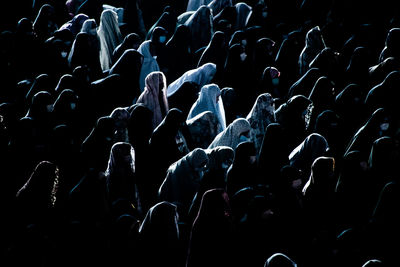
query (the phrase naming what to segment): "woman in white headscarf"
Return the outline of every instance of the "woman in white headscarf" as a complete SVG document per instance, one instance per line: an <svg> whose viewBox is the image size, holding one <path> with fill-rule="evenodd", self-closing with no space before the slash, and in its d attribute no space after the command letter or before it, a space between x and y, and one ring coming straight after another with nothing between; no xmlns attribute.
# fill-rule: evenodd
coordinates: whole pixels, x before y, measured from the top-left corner
<svg viewBox="0 0 400 267"><path fill-rule="evenodd" d="M101 66L103 71L109 70L112 65L112 57L114 49L122 42L123 38L119 28L118 21L118 16L114 11L110 10L104 10L101 15L99 28L98 28L97 32L100 42L100 60Z"/></svg>
<svg viewBox="0 0 400 267"><path fill-rule="evenodd" d="M197 191L206 166L208 162L208 157L204 149L197 148L170 166L165 179L160 187L158 192L160 200L170 202L177 205L179 213L184 216L187 212L193 199L193 198Z"/></svg>
<svg viewBox="0 0 400 267"><path fill-rule="evenodd" d="M145 86L144 90L137 100L137 103L143 103L147 107L153 112L153 130L158 126L166 115L169 109L168 102L166 95L166 76L161 72L158 71L149 73L145 80Z"/></svg>
<svg viewBox="0 0 400 267"><path fill-rule="evenodd" d="M238 118L231 123L224 131L217 135L213 141L207 149L212 149L218 146L226 146L230 147L235 150L238 144L245 141L248 141L250 131L251 127L249 123L246 119L242 118Z"/></svg>
<svg viewBox="0 0 400 267"><path fill-rule="evenodd" d="M197 115L205 111L210 111L214 113L218 119L220 126L218 133L222 132L226 128L226 124L225 113L223 103L221 97L221 91L217 84L209 84L202 87L199 96L197 100L193 105L188 115L187 120L189 120L193 118Z"/></svg>
<svg viewBox="0 0 400 267"><path fill-rule="evenodd" d="M309 65L313 60L326 46L321 32L319 26L315 26L307 32L305 42L305 46L302 51L299 58L299 69L300 75L304 75L307 71L309 69Z"/></svg>
<svg viewBox="0 0 400 267"><path fill-rule="evenodd" d="M274 100L269 93L265 93L258 96L256 101L254 105L249 113L246 118L250 124L251 128L250 133L250 140L254 143L257 154L258 155L261 147L266 128L269 124L275 122L275 109Z"/></svg>
<svg viewBox="0 0 400 267"><path fill-rule="evenodd" d="M139 86L141 91L143 91L145 86L145 79L149 73L157 71L161 71L160 67L157 60L158 53L165 49L166 36L167 32L163 27L155 27L152 32L150 40L144 41L139 47L137 51L143 55L143 63L141 69L139 80Z"/></svg>
<svg viewBox="0 0 400 267"><path fill-rule="evenodd" d="M209 84L214 77L216 73L217 69L216 68L216 64L212 63L207 63L195 69L190 70L186 72L179 78L173 82L168 86L167 92L167 96L169 97L171 96L181 88L182 84L186 82L193 82L199 85L200 88L207 84Z"/></svg>

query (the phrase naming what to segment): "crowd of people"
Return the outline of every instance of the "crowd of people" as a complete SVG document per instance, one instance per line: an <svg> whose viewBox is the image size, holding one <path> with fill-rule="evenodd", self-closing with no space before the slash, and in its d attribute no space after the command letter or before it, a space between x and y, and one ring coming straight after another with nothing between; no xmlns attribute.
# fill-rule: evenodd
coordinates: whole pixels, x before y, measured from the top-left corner
<svg viewBox="0 0 400 267"><path fill-rule="evenodd" d="M166 266L185 267L258 266L347 267L399 266L400 206L399 164L400 160L400 110L397 102L400 95L400 13L393 2L286 0L35 0L31 1L6 1L0 27L0 150L1 181L0 266Z"/></svg>

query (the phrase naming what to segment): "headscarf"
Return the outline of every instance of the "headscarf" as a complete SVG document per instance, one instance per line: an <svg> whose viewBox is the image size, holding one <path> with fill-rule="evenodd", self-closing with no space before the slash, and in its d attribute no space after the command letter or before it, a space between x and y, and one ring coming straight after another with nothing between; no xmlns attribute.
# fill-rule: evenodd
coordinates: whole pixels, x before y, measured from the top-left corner
<svg viewBox="0 0 400 267"><path fill-rule="evenodd" d="M335 185L333 177L334 170L335 166L335 162L334 158L330 157L323 157L323 156L315 159L311 167L311 172L310 177L304 187L302 191L303 195L308 194L312 191L317 194L322 194L330 192L331 194L335 189Z"/></svg>
<svg viewBox="0 0 400 267"><path fill-rule="evenodd" d="M52 111L56 125L62 124L66 124L72 127L75 122L77 113L77 104L79 100L78 96L73 90L69 89L64 89L55 101L53 105L53 111Z"/></svg>
<svg viewBox="0 0 400 267"><path fill-rule="evenodd" d="M222 99L220 98L221 92L217 84L210 84L202 87L199 96L197 100L193 105L188 115L187 120L189 120L193 118L197 115L205 111L210 111L214 113L218 120L221 128L218 131L218 133L222 132L226 127L225 113L223 105Z"/></svg>
<svg viewBox="0 0 400 267"><path fill-rule="evenodd" d="M117 46L113 52L113 61L115 62L121 57L125 50L132 49L133 49L137 50L142 42L142 40L140 36L138 34L134 33L130 33L125 36L123 41Z"/></svg>
<svg viewBox="0 0 400 267"><path fill-rule="evenodd" d="M173 82L168 86L167 92L167 96L169 97L173 95L176 91L181 88L182 84L189 81L194 82L198 84L200 88L207 84L209 84L213 78L216 72L216 65L213 63L207 63L195 69L190 70L186 72L179 78Z"/></svg>
<svg viewBox="0 0 400 267"><path fill-rule="evenodd" d="M218 134L208 148L210 149L214 148L218 146L226 146L230 147L235 150L237 146L240 142L241 140L241 136L242 136L250 132L251 127L249 123L246 119L242 118L239 118L234 121L222 132Z"/></svg>
<svg viewBox="0 0 400 267"><path fill-rule="evenodd" d="M80 32L82 33L78 33L73 43L70 51L68 57L68 62L71 69L80 66L87 66L91 72L97 74L101 72L101 67L99 59L99 54L97 50L97 47L93 45L90 35L86 33Z"/></svg>
<svg viewBox="0 0 400 267"><path fill-rule="evenodd" d="M229 266L233 265L227 257L227 255L231 255L232 251L232 240L230 239L232 235L232 222L230 209L229 198L227 194L224 190L219 188L220 189L212 189L205 192L202 197L200 207L192 227L189 242L189 250L186 265L187 267L204 266Z"/></svg>
<svg viewBox="0 0 400 267"><path fill-rule="evenodd" d="M115 123L115 126L116 130L114 134L114 140L117 142L129 142L128 129L127 129L130 116L130 113L124 108L119 107L115 109L114 109L110 115L110 117L114 119Z"/></svg>
<svg viewBox="0 0 400 267"><path fill-rule="evenodd" d="M114 49L122 42L122 35L119 28L118 21L118 16L114 11L107 9L102 12L100 20L100 24L97 32L100 42L100 59L101 67L103 71L111 69L112 64L112 57Z"/></svg>
<svg viewBox="0 0 400 267"><path fill-rule="evenodd" d="M58 27L55 22L55 11L54 7L48 4L44 4L40 9L33 23L33 31L37 36L40 41L43 42L54 34L54 32L58 30Z"/></svg>
<svg viewBox="0 0 400 267"><path fill-rule="evenodd" d="M287 133L288 141L290 149L291 149L304 139L307 131L309 127L312 114L313 105L311 101L306 97L302 95L295 95L289 99L286 103L281 104L275 112L277 122L282 125L284 129Z"/></svg>
<svg viewBox="0 0 400 267"><path fill-rule="evenodd" d="M89 17L85 14L79 14L77 15L76 15L68 22L61 26L59 30L67 29L75 36L80 32L83 24Z"/></svg>
<svg viewBox="0 0 400 267"><path fill-rule="evenodd" d="M186 118L194 102L198 99L199 93L201 88L199 87L197 83L188 81L189 82L184 82L181 87L181 88L178 89L176 93L169 97L168 98L169 107L172 108L177 108L181 110L185 116Z"/></svg>
<svg viewBox="0 0 400 267"><path fill-rule="evenodd" d="M213 27L212 12L210 8L206 6L202 6L192 15L191 15L184 25L188 26L190 30L191 34L191 47L194 52L203 47L207 46L212 37L213 33Z"/></svg>
<svg viewBox="0 0 400 267"><path fill-rule="evenodd" d="M365 99L366 108L370 111L374 110L378 108L384 108L388 110L392 111L395 116L397 115L398 105L397 101L400 95L398 88L399 88L400 84L400 71L391 71L381 83L373 87L368 93Z"/></svg>
<svg viewBox="0 0 400 267"><path fill-rule="evenodd" d="M385 42L385 46L381 53L379 57L379 63L382 62L389 57L393 57L398 59L399 57L398 47L400 43L400 28L391 28L387 34L386 40Z"/></svg>
<svg viewBox="0 0 400 267"><path fill-rule="evenodd" d="M291 259L286 255L281 253L276 253L271 256L265 261L264 267L297 267L297 264Z"/></svg>
<svg viewBox="0 0 400 267"><path fill-rule="evenodd" d="M26 115L25 116L36 120L47 119L49 115L52 110L52 106L51 99L52 97L50 93L46 91L38 91L32 98L30 106L28 111Z"/></svg>
<svg viewBox="0 0 400 267"><path fill-rule="evenodd" d="M313 133L306 137L306 139L300 144L290 153L289 157L289 161L290 165L302 171L307 179L310 172L311 166L315 159L321 156L325 156L329 148L328 144L325 138L319 134Z"/></svg>
<svg viewBox="0 0 400 267"><path fill-rule="evenodd" d="M166 80L165 75L161 72L152 72L146 77L144 90L137 100L137 103L142 103L151 110L153 111L153 129L155 129L161 122L166 115L169 109L168 103L166 95Z"/></svg>
<svg viewBox="0 0 400 267"><path fill-rule="evenodd" d="M299 69L300 75L304 75L309 68L309 65L313 60L326 46L320 30L319 26L315 26L307 32L305 42L305 46L302 51L299 58Z"/></svg>
<svg viewBox="0 0 400 267"><path fill-rule="evenodd" d="M208 5L208 6L212 11L213 14L217 14L221 12L225 7L232 6L232 0L212 0Z"/></svg>
<svg viewBox="0 0 400 267"><path fill-rule="evenodd" d="M214 0L189 0L188 3L186 11L196 11L201 7L199 6L207 5L213 1Z"/></svg>
<svg viewBox="0 0 400 267"><path fill-rule="evenodd" d="M312 88L315 83L321 75L321 71L319 69L315 68L310 68L310 69L292 84L289 89L287 97L288 99L296 95L299 95L308 96L311 91Z"/></svg>
<svg viewBox="0 0 400 267"><path fill-rule="evenodd" d="M159 266L167 262L169 264L174 266L178 265L179 248L180 234L178 224L178 214L176 205L166 201L160 201L149 209L140 226L138 238L139 250L140 254L138 256L144 261L137 266Z"/></svg>
<svg viewBox="0 0 400 267"><path fill-rule="evenodd" d="M191 36L190 29L186 26L181 24L176 27L174 34L167 42L165 46L165 53L163 58L165 67L168 70L167 75L170 80L175 80L181 76L188 69L192 67L192 51L190 46L191 40Z"/></svg>
<svg viewBox="0 0 400 267"><path fill-rule="evenodd" d="M275 111L274 100L269 92L258 96L256 101L253 107L249 113L246 118L250 124L251 128L250 133L250 139L254 144L256 152L258 156L267 126L271 123L275 123Z"/></svg>
<svg viewBox="0 0 400 267"><path fill-rule="evenodd" d="M236 20L233 26L233 30L235 31L244 29L246 26L249 18L252 12L252 7L247 4L243 2L240 2L235 4L236 14Z"/></svg>
<svg viewBox="0 0 400 267"><path fill-rule="evenodd" d="M80 32L87 33L93 35L97 35L96 31L97 25L95 20L93 19L88 19L83 22Z"/></svg>
<svg viewBox="0 0 400 267"><path fill-rule="evenodd" d="M30 177L26 182L19 190L16 195L16 199L22 209L22 211L27 218L26 223L32 223L36 220L42 220L47 211L55 206L57 199L57 191L59 183L59 171L56 165L47 161L41 161L35 168Z"/></svg>
<svg viewBox="0 0 400 267"><path fill-rule="evenodd" d="M203 174L204 169L208 162L208 157L206 153L203 149L197 148L170 166L167 172L166 178L164 180L159 189L159 198L162 200L168 201L176 205L183 216L186 214L195 194L198 190L199 184Z"/></svg>
<svg viewBox="0 0 400 267"><path fill-rule="evenodd" d="M366 123L359 128L350 141L345 150L345 155L354 150L359 150L363 154L364 158L367 158L371 147L373 142L378 138L383 136L387 136L393 127L390 115L385 109L380 108L373 112Z"/></svg>
<svg viewBox="0 0 400 267"><path fill-rule="evenodd" d="M139 86L139 79L141 72L143 57L139 52L133 49L128 49L124 51L120 57L111 68L108 75L118 74L120 77L124 88L119 92L121 99L125 98L123 102L127 105L130 105L137 101L137 97L138 98L142 91Z"/></svg>
<svg viewBox="0 0 400 267"><path fill-rule="evenodd" d="M149 40L144 42L139 46L138 51L140 53L143 55L143 61L140 74L139 81L139 86L142 93L145 87L145 82L146 78L151 72L160 71L160 68L155 57L151 54L150 49L150 47L152 42L153 41Z"/></svg>
<svg viewBox="0 0 400 267"><path fill-rule="evenodd" d="M226 38L224 33L220 31L217 31L213 34L212 38L207 46L203 52L200 58L198 63L198 67L206 63L215 63L219 71L223 70L227 54L227 49Z"/></svg>
<svg viewBox="0 0 400 267"><path fill-rule="evenodd" d="M115 124L114 120L110 117L107 116L98 118L95 125L90 133L82 143L81 152L83 156L86 161L87 167L95 168L99 171L104 171L107 166L107 161L109 156L109 152L113 144L112 138L115 131Z"/></svg>
<svg viewBox="0 0 400 267"><path fill-rule="evenodd" d="M209 146L219 132L218 131L221 127L219 123L218 119L214 113L210 111L205 111L186 121L187 126L189 131L191 135L191 147L194 148L198 147L205 149Z"/></svg>
<svg viewBox="0 0 400 267"><path fill-rule="evenodd" d="M258 157L258 167L260 175L261 183L266 184L270 184L274 183L279 176L281 171L282 167L288 164L288 159L289 151L287 142L284 131L282 127L279 123L271 123L266 127L265 132L259 152Z"/></svg>
<svg viewBox="0 0 400 267"><path fill-rule="evenodd" d="M107 168L105 172L107 191L110 203L111 203L120 198L128 199L140 212L140 202L139 198L136 184L135 171L135 153L133 147L129 143L121 142L117 142L112 146L108 162Z"/></svg>
<svg viewBox="0 0 400 267"><path fill-rule="evenodd" d="M214 170L223 169L227 170L229 168L233 161L235 153L233 149L227 146L218 146L214 148L213 149L207 150L208 159L209 159L207 166L207 170Z"/></svg>
<svg viewBox="0 0 400 267"><path fill-rule="evenodd" d="M227 175L226 183L227 192L229 196L233 196L237 192L242 189L248 187L252 187L256 186L256 175L255 171L256 163L256 153L254 143L250 141L246 141L241 143L236 147L235 152L235 156L232 164L228 170Z"/></svg>

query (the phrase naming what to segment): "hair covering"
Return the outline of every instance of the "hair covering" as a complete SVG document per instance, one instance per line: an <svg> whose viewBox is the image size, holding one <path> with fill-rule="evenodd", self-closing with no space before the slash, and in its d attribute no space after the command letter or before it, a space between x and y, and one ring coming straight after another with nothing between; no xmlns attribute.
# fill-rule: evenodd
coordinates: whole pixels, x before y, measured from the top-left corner
<svg viewBox="0 0 400 267"><path fill-rule="evenodd" d="M73 35L74 36L80 32L83 24L89 17L85 14L78 14L71 19L73 20L68 21L68 22L61 26L59 30L68 29Z"/></svg>
<svg viewBox="0 0 400 267"><path fill-rule="evenodd" d="M136 184L135 173L135 153L133 147L129 143L121 142L117 142L112 146L109 159L107 168L105 172L107 188L107 191L109 198L110 203L120 198L128 199L138 209L140 209L140 203Z"/></svg>
<svg viewBox="0 0 400 267"><path fill-rule="evenodd" d="M216 64L218 72L223 69L225 62L227 53L227 49L226 38L225 33L221 31L217 31L213 34L212 38L207 46L204 50L198 62L198 66L211 62Z"/></svg>
<svg viewBox="0 0 400 267"><path fill-rule="evenodd" d="M360 127L351 139L345 150L345 155L351 151L358 150L367 158L367 154L369 153L373 142L378 138L384 135L386 135L386 131L391 130L391 125L390 116L388 112L383 108L379 108L373 112L366 123Z"/></svg>
<svg viewBox="0 0 400 267"><path fill-rule="evenodd" d="M146 77L145 84L145 89L139 97L136 103L142 103L151 110L153 111L153 129L155 129L161 122L167 113L169 109L168 103L166 95L166 80L165 76L162 72L156 71L157 72L152 72Z"/></svg>
<svg viewBox="0 0 400 267"><path fill-rule="evenodd" d="M205 192L202 197L199 210L197 216L194 221L191 231L189 243L189 250L186 265L187 267L204 266L232 266L233 264L229 256L232 252L232 224L229 200L227 193L223 189L219 188L217 189L212 189Z"/></svg>
<svg viewBox="0 0 400 267"><path fill-rule="evenodd" d="M381 261L377 259L372 259L367 261L361 266L364 267L382 267L386 265Z"/></svg>
<svg viewBox="0 0 400 267"><path fill-rule="evenodd" d="M218 146L210 150L208 148L207 153L209 161L207 165L207 169L209 170L228 169L231 164L232 164L234 157L235 153L233 149L227 146Z"/></svg>
<svg viewBox="0 0 400 267"><path fill-rule="evenodd" d="M53 35L55 31L57 31L58 27L55 23L55 11L54 7L48 4L45 4L41 6L41 7L33 23L33 31L37 36L39 40L44 42L45 40Z"/></svg>
<svg viewBox="0 0 400 267"><path fill-rule="evenodd" d="M112 65L112 57L114 49L122 42L122 36L119 28L118 21L118 16L114 11L107 9L102 12L100 20L100 24L97 32L100 42L100 61L101 67L103 71L109 70Z"/></svg>
<svg viewBox="0 0 400 267"><path fill-rule="evenodd" d="M39 119L47 119L48 117L49 112L52 110L51 95L49 92L45 91L40 91L35 94L32 98L31 104L27 113L25 116L36 120Z"/></svg>
<svg viewBox="0 0 400 267"><path fill-rule="evenodd" d="M235 150L235 156L232 164L227 172L227 182L226 189L227 187L227 192L231 197L238 191L246 187L253 187L257 185L256 179L256 175L255 171L256 166L255 162L256 154L254 143L250 141L246 141L240 143Z"/></svg>
<svg viewBox="0 0 400 267"><path fill-rule="evenodd" d="M315 159L321 156L325 155L329 148L328 144L326 140L321 134L313 133L306 137L306 139L300 144L290 153L289 158L290 165L294 167L303 171L306 176L308 176L311 166Z"/></svg>
<svg viewBox="0 0 400 267"><path fill-rule="evenodd" d="M96 32L97 25L95 20L93 19L88 19L83 22L80 32L86 33L94 35Z"/></svg>
<svg viewBox="0 0 400 267"><path fill-rule="evenodd" d="M55 206L57 198L57 193L59 182L59 171L56 165L47 161L41 161L35 168L30 177L26 182L19 190L16 195L17 202L22 210L21 211L26 218L26 223L33 223L37 220L43 220L49 208L53 208Z"/></svg>
<svg viewBox="0 0 400 267"><path fill-rule="evenodd" d="M214 113L210 111L205 111L186 121L187 126L191 136L191 145L193 149L197 147L205 149L207 148L218 134L218 131L221 127L219 123L218 119Z"/></svg>
<svg viewBox="0 0 400 267"><path fill-rule="evenodd" d="M297 267L297 264L291 259L286 255L282 253L276 253L271 256L265 261L264 267Z"/></svg>
<svg viewBox="0 0 400 267"><path fill-rule="evenodd" d="M189 120L193 118L197 115L205 111L210 111L214 113L218 120L220 128L219 127L218 133L222 132L226 128L226 124L225 113L223 103L220 97L221 93L220 88L215 84L210 84L202 87L199 96L197 100L193 105L188 115L187 120Z"/></svg>
<svg viewBox="0 0 400 267"><path fill-rule="evenodd" d="M305 185L302 191L304 195L309 193L310 189L317 191L314 193L326 193L327 190L333 192L335 188L335 183L331 176L333 175L335 166L335 161L333 157L323 157L323 156L315 159L311 167L311 173L309 179ZM328 180L331 179L331 181Z"/></svg>
<svg viewBox="0 0 400 267"><path fill-rule="evenodd" d="M139 52L143 55L143 63L141 69L139 80L139 86L141 91L143 91L145 86L145 81L148 74L155 71L160 71L160 68L158 64L156 59L153 56L150 51L150 46L152 42L153 41L149 40L144 42L139 46L138 51Z"/></svg>
<svg viewBox="0 0 400 267"><path fill-rule="evenodd" d="M400 71L391 71L385 78L381 83L373 87L368 93L365 99L365 104L368 110L374 110L378 108L384 108L388 110L391 110L394 114L397 113L398 105L397 101L400 95L398 88L400 85Z"/></svg>
<svg viewBox="0 0 400 267"><path fill-rule="evenodd" d="M305 46L302 51L299 58L299 65L300 75L303 75L309 69L309 65L313 60L326 46L320 30L319 26L315 26L307 32L305 42Z"/></svg>
<svg viewBox="0 0 400 267"><path fill-rule="evenodd" d="M68 63L71 69L80 66L87 66L90 70L92 72L97 74L101 72L101 67L99 59L99 54L97 50L98 47L93 45L90 35L86 33L81 32L77 34L75 39L71 47L68 57Z"/></svg>
<svg viewBox="0 0 400 267"><path fill-rule="evenodd" d="M206 6L214 0L189 0L188 3L186 10L187 11L197 11L200 7L201 6L206 5Z"/></svg>
<svg viewBox="0 0 400 267"><path fill-rule="evenodd" d="M110 117L114 119L115 123L116 132L114 134L114 140L118 142L129 142L128 129L128 124L130 117L130 113L126 110L128 109L119 107L114 109L110 115Z"/></svg>
<svg viewBox="0 0 400 267"><path fill-rule="evenodd" d="M139 77L141 72L143 57L139 52L133 49L126 49L115 63L111 68L109 72L109 76L114 74L118 74L120 78L122 83L122 87L118 93L119 99L123 100L124 105L130 105L135 102L144 89L139 87ZM117 94L117 92L114 93Z"/></svg>
<svg viewBox="0 0 400 267"><path fill-rule="evenodd" d="M138 254L139 258L143 259L143 263L138 266L159 266L165 263L171 264L173 266L178 265L179 248L180 234L178 224L178 219L177 206L166 201L163 201L156 204L149 209L140 226L139 230L138 241L140 254Z"/></svg>
<svg viewBox="0 0 400 267"><path fill-rule="evenodd" d="M188 19L184 24L189 27L191 34L191 47L194 52L203 47L207 46L212 37L213 33L213 27L212 12L209 7L203 5L203 6L199 7L195 13L191 15Z"/></svg>
<svg viewBox="0 0 400 267"><path fill-rule="evenodd" d="M289 152L288 145L285 133L282 126L278 123L270 123L266 128L258 156L258 165L259 171L263 177L270 183L279 177L282 167L288 164L288 158Z"/></svg>
<svg viewBox="0 0 400 267"><path fill-rule="evenodd" d="M162 58L164 64L168 70L168 77L171 81L175 80L188 70L192 65L192 50L190 46L191 40L190 39L191 34L190 29L186 26L181 24L176 27L175 31L172 36L167 42L165 46L165 50L164 54Z"/></svg>
<svg viewBox="0 0 400 267"><path fill-rule="evenodd" d="M337 215L333 212L336 206L335 181L336 181L335 172L335 161L333 157L317 157L312 165L309 178L302 190L303 196L304 215L307 227L310 227L308 231L313 235L317 232L332 228L329 228L336 226L335 222L337 219Z"/></svg>
<svg viewBox="0 0 400 267"><path fill-rule="evenodd" d="M132 49L133 49L137 50L142 42L142 40L140 36L138 34L134 33L131 33L126 35L121 43L121 44L118 45L113 52L113 59L115 63L120 57L121 57L125 50Z"/></svg>
<svg viewBox="0 0 400 267"><path fill-rule="evenodd" d="M208 5L208 6L212 11L213 14L217 14L221 12L225 7L232 6L232 0L212 0Z"/></svg>
<svg viewBox="0 0 400 267"><path fill-rule="evenodd" d="M173 82L168 86L167 92L167 96L169 97L173 95L176 91L181 88L182 84L186 82L193 82L197 83L200 87L200 88L207 84L209 84L213 78L216 72L216 64L212 63L207 63L195 69L190 70L186 72L179 78Z"/></svg>
<svg viewBox="0 0 400 267"><path fill-rule="evenodd" d="M218 146L227 146L233 148L231 149L236 149L237 145L240 143L240 139L241 135L249 132L251 128L250 124L249 123L246 119L242 118L239 118L234 121L222 132L218 134L208 148L210 149L214 148Z"/></svg>
<svg viewBox="0 0 400 267"><path fill-rule="evenodd" d="M198 99L199 93L201 88L199 87L197 83L188 81L182 84L182 85L175 94L169 97L168 96L168 101L170 108L174 107L180 109L187 118L187 116L194 102Z"/></svg>
<svg viewBox="0 0 400 267"><path fill-rule="evenodd" d="M398 46L400 45L400 28L391 28L387 34L386 40L385 42L385 46L381 53L379 57L379 63L382 62L389 57L392 57L399 58Z"/></svg>
<svg viewBox="0 0 400 267"><path fill-rule="evenodd" d="M246 118L250 124L251 128L250 133L250 139L254 144L256 152L258 156L267 126L271 123L275 123L275 113L274 100L269 92L258 96L256 101L254 105L249 113Z"/></svg>
<svg viewBox="0 0 400 267"><path fill-rule="evenodd" d="M183 216L187 212L195 194L198 189L200 181L202 177L204 168L208 162L208 157L204 149L197 148L173 164L168 169L167 174L159 189L159 198L170 202L176 204Z"/></svg>
<svg viewBox="0 0 400 267"><path fill-rule="evenodd" d="M55 123L60 124L66 124L70 126L74 123L76 118L74 115L76 115L77 103L79 102L79 98L75 92L73 90L69 89L64 89L59 95L53 104L53 110L52 112L54 116Z"/></svg>
<svg viewBox="0 0 400 267"><path fill-rule="evenodd" d="M243 2L240 2L235 4L236 14L236 20L233 26L233 30L235 31L244 29L246 26L250 16L252 12L252 7L247 4Z"/></svg>

